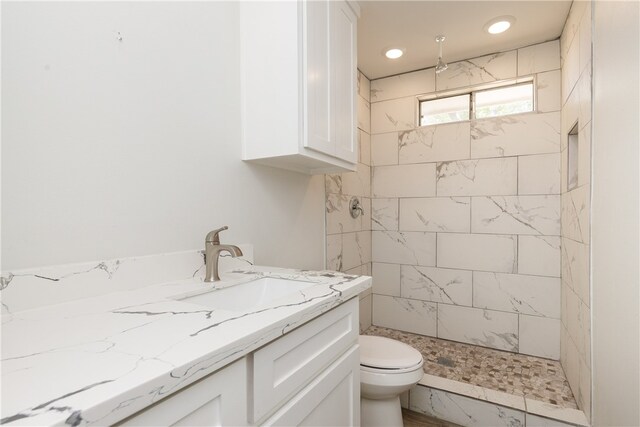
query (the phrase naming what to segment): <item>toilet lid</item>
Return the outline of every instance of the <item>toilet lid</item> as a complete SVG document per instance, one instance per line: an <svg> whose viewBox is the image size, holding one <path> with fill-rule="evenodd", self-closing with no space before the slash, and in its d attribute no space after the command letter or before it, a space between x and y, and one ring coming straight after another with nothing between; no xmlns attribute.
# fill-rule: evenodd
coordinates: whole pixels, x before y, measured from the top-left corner
<svg viewBox="0 0 640 427"><path fill-rule="evenodd" d="M366 366L385 369L400 369L412 367L421 364L423 360L421 353L412 347L399 341L387 338L375 336L359 335L360 353L360 364Z"/></svg>

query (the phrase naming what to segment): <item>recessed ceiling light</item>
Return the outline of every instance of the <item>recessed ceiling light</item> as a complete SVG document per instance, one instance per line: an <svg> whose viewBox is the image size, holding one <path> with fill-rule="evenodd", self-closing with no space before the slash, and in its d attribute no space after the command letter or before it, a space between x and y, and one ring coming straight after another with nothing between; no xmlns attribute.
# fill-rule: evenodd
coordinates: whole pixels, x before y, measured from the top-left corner
<svg viewBox="0 0 640 427"><path fill-rule="evenodd" d="M515 22L515 18L512 16L501 16L491 20L484 26L484 30L491 34L499 34L509 29L514 22Z"/></svg>
<svg viewBox="0 0 640 427"><path fill-rule="evenodd" d="M399 58L404 54L404 50L399 48L390 48L385 51L385 56L390 59L395 59Z"/></svg>

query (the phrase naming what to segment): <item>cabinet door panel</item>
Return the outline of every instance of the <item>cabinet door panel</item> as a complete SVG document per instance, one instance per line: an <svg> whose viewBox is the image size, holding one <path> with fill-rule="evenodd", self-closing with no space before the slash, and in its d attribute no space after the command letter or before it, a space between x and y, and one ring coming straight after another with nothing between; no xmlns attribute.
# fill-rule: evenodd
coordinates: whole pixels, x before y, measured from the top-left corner
<svg viewBox="0 0 640 427"><path fill-rule="evenodd" d="M360 399L359 356L358 345L355 345L316 378L263 425L272 426L360 426Z"/></svg>
<svg viewBox="0 0 640 427"><path fill-rule="evenodd" d="M331 46L330 41L331 9L329 1L302 1L304 23L303 28L303 40L304 62L306 69L303 70L306 87L305 99L306 109L305 127L306 131L305 146L329 155L335 155L335 145L332 139L331 116L332 118L330 90L332 82L330 55Z"/></svg>
<svg viewBox="0 0 640 427"><path fill-rule="evenodd" d="M244 358L194 383L117 424L117 426L192 426L242 426L247 425L247 372L246 359Z"/></svg>
<svg viewBox="0 0 640 427"><path fill-rule="evenodd" d="M331 57L332 83L331 92L333 109L332 114L332 123L333 133L332 138L335 144L336 156L345 160L357 163L356 114L356 87L357 83L356 52L356 17L350 7L343 1L330 2L331 14Z"/></svg>

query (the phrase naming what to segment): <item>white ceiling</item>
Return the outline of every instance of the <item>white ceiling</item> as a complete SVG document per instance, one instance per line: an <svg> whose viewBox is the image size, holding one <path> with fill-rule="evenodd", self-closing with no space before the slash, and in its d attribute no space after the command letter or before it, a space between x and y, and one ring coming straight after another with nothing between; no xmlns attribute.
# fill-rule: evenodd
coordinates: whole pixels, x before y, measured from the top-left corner
<svg viewBox="0 0 640 427"><path fill-rule="evenodd" d="M435 66L438 52L434 37L439 34L447 36L443 48L443 58L445 62L452 62L547 41L559 37L570 9L571 1L558 0L546 1L485 1L481 0L467 1L406 1L389 0L385 1L360 1L361 16L358 22L358 67L368 78L372 79ZM516 18L515 24L507 31L499 35L490 35L482 29L488 21L501 15L510 15ZM400 47L406 49L404 56L395 60L389 60L382 53L390 47Z"/></svg>

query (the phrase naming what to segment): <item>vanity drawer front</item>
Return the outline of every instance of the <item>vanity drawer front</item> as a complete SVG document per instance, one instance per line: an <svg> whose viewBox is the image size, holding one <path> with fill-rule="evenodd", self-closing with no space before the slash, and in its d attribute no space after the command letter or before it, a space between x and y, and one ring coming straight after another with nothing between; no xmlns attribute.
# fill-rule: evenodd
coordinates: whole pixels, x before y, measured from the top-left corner
<svg viewBox="0 0 640 427"><path fill-rule="evenodd" d="M280 338L255 352L253 356L253 400L252 422L258 422L275 409L285 403L285 400L301 389L324 369L357 342L359 331L358 298L354 298Z"/></svg>

